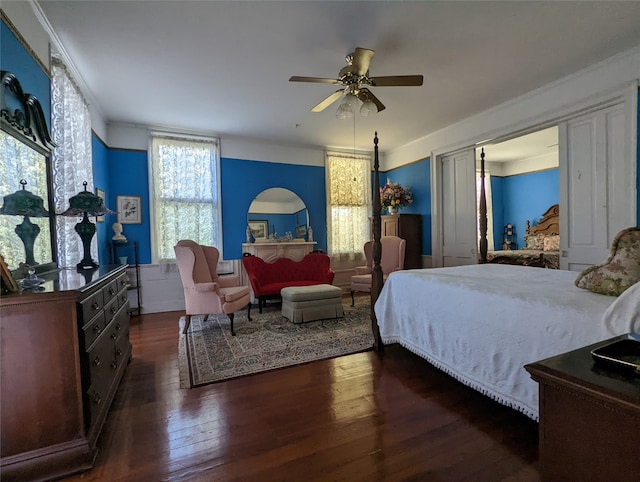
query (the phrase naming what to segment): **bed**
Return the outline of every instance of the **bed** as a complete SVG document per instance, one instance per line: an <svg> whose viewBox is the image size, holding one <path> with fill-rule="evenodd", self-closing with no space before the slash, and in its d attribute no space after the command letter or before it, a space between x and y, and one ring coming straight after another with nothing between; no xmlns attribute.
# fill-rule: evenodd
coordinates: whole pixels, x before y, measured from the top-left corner
<svg viewBox="0 0 640 482"><path fill-rule="evenodd" d="M624 313L640 313L640 283L618 297L597 294L574 286L577 273L563 270L533 270L527 267L495 264L478 264L457 267L399 271L389 276L375 306L382 344L398 343L460 381L501 403L520 411L534 420L538 420L538 387L523 367L527 364L632 331L640 331L640 319L632 326L632 316L625 317Z"/></svg>
<svg viewBox="0 0 640 482"><path fill-rule="evenodd" d="M525 246L521 249L513 250L491 250L487 252L486 262L501 264L510 264L534 267L540 267L552 269L559 269L559 205L555 204L548 208L535 226L530 226L530 221L526 222Z"/></svg>
<svg viewBox="0 0 640 482"><path fill-rule="evenodd" d="M618 297L599 294L576 286L577 272L562 270L533 270L528 267L489 263L443 268L398 271L391 274L383 285L380 264L380 196L373 196L373 220L372 327L374 338L374 349L382 350L385 344L398 343L465 384L533 419L538 420L538 386L524 369L524 365L622 334L640 331L640 282L630 281L629 287ZM480 245L481 258L486 259L486 205L483 212L483 192L481 186ZM634 228L633 267L640 266L640 228ZM374 140L374 193L379 191L377 134ZM640 278L636 270L631 280Z"/></svg>

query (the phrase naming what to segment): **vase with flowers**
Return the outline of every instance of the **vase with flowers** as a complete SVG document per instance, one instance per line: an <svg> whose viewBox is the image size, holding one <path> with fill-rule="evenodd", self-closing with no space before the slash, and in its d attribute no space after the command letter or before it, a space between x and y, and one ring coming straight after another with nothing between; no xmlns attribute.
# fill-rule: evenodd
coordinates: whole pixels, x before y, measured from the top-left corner
<svg viewBox="0 0 640 482"><path fill-rule="evenodd" d="M393 183L388 179L385 185L380 188L380 192L381 204L390 214L397 213L399 210L413 202L413 195L411 189L402 187L399 183Z"/></svg>

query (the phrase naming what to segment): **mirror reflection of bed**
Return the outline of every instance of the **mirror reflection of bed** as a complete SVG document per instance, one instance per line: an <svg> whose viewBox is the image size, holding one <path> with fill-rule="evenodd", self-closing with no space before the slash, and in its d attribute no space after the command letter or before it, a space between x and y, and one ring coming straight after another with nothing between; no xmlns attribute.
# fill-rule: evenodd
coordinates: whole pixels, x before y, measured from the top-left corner
<svg viewBox="0 0 640 482"><path fill-rule="evenodd" d="M534 226L528 219L525 226L525 244L521 249L489 250L487 254L487 263L507 264L554 269L559 269L559 258L560 254L559 247L559 226L560 218L558 203L547 209Z"/></svg>

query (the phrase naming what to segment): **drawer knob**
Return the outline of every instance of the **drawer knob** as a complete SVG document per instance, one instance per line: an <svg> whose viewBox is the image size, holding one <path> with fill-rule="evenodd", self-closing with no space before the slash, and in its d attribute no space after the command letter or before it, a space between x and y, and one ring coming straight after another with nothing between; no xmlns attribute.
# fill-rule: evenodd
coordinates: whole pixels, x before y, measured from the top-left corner
<svg viewBox="0 0 640 482"><path fill-rule="evenodd" d="M116 352L118 356L122 356L123 352L121 348L117 348L116 351Z"/></svg>
<svg viewBox="0 0 640 482"><path fill-rule="evenodd" d="M111 296L113 296L115 294L115 290L113 288L109 288L109 290L108 291Z"/></svg>
<svg viewBox="0 0 640 482"><path fill-rule="evenodd" d="M117 334L118 333L114 332L109 336L114 340L118 339L117 338Z"/></svg>
<svg viewBox="0 0 640 482"><path fill-rule="evenodd" d="M110 364L110 365L112 369L116 369L118 364L116 360L113 360Z"/></svg>
<svg viewBox="0 0 640 482"><path fill-rule="evenodd" d="M100 358L98 357L100 356L96 356L93 361L93 364L96 366L100 366L101 362Z"/></svg>
<svg viewBox="0 0 640 482"><path fill-rule="evenodd" d="M110 310L112 314L116 313L117 310L115 306L112 306Z"/></svg>
<svg viewBox="0 0 640 482"><path fill-rule="evenodd" d="M100 304L97 302L93 302L91 305L94 310L96 310L100 308Z"/></svg>
<svg viewBox="0 0 640 482"><path fill-rule="evenodd" d="M118 323L115 325L115 329L118 331L121 330L122 327L120 323Z"/></svg>
<svg viewBox="0 0 640 482"><path fill-rule="evenodd" d="M100 325L98 324L96 324L93 329L96 334L100 334L102 331L102 329Z"/></svg>
<svg viewBox="0 0 640 482"><path fill-rule="evenodd" d="M102 402L102 397L97 393L96 392L93 396L93 402L96 404L101 404Z"/></svg>

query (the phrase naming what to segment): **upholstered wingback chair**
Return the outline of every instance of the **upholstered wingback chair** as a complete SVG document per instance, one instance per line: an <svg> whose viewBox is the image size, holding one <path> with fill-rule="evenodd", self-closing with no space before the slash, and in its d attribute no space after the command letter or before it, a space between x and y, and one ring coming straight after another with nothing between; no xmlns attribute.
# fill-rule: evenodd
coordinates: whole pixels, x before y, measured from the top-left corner
<svg viewBox="0 0 640 482"><path fill-rule="evenodd" d="M231 276L217 277L217 266L219 258L219 252L215 247L203 246L191 240L180 240L174 248L177 264L180 274L184 291L186 314L186 320L183 333L186 333L189 327L192 315L226 313L230 320L231 333L235 337L234 324L234 312L248 305L247 317L251 321L250 310L251 309L249 286L239 286L238 276Z"/></svg>
<svg viewBox="0 0 640 482"><path fill-rule="evenodd" d="M380 263L383 274L383 282L391 272L404 269L404 263L406 244L406 240L396 236L385 236L380 238L381 244L381 258ZM371 288L372 278L371 274L373 269L373 240L364 244L364 250L366 261L366 266L355 267L355 273L351 278L351 292L352 302L351 306L355 305L354 292L371 292Z"/></svg>

